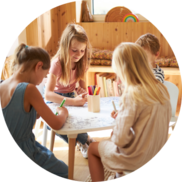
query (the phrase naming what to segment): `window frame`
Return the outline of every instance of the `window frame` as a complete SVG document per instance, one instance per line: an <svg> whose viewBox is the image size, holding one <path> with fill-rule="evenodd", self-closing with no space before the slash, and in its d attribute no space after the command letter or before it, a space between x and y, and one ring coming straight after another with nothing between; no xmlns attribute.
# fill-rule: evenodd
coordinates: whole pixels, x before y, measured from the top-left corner
<svg viewBox="0 0 182 182"><path fill-rule="evenodd" d="M87 1L88 7L89 7L89 11L90 11L93 17L94 22L105 22L105 16L107 16L102 14L101 16L100 14L94 15L93 12L93 4L92 0L85 0L83 1ZM138 16L140 22L148 22L148 20L146 18L139 14L135 14Z"/></svg>

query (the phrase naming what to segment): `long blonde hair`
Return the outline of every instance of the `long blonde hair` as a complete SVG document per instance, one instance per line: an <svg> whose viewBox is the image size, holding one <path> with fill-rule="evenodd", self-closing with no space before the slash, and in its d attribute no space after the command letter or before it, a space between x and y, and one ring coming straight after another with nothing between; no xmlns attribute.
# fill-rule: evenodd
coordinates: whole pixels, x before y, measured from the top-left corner
<svg viewBox="0 0 182 182"><path fill-rule="evenodd" d="M135 103L142 102L149 104L159 101L162 105L167 100L169 100L169 94L166 87L159 81L156 79L152 71L152 69L150 65L147 60L147 56L145 52L142 47L134 43L122 43L118 46L117 46L113 53L113 55L112 66L116 73L122 81L124 83L125 87L124 91L121 97L121 100L124 105L125 101L125 97L127 93L131 96L132 99ZM147 93L148 97L145 97Z"/></svg>
<svg viewBox="0 0 182 182"><path fill-rule="evenodd" d="M75 39L80 42L85 43L86 43L86 47L84 56L77 62L76 63L76 81L79 81L80 79L84 79L86 69L89 67L89 60L91 52L91 46L89 40L85 31L80 25L74 24L68 24L64 31L63 32L60 40L59 47L58 51L52 59L59 58L61 66L62 72L61 79L60 77L60 82L65 86L66 86L70 83L69 82L71 76L70 72L71 68L71 61L69 55L69 51L70 45L72 40Z"/></svg>

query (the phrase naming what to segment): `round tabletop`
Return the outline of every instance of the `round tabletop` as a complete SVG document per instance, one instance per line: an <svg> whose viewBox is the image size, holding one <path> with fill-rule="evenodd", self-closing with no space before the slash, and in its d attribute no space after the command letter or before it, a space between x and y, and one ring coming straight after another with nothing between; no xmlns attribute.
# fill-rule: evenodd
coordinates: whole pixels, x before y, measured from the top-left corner
<svg viewBox="0 0 182 182"><path fill-rule="evenodd" d="M111 113L114 109L112 103L113 100L114 102L118 111L119 107L119 98L121 97L104 97L100 98L100 112L96 113L90 112L88 110L88 104L86 103L82 106L65 106L68 110L69 115L65 123L61 129L59 130L54 130L56 133L61 134L66 134L66 135L83 133L88 132L102 130L108 129L112 129L113 128L115 124L115 120L111 117ZM48 104L48 105L53 112L56 113L56 107L59 107L60 104L54 103L50 103L52 104Z"/></svg>

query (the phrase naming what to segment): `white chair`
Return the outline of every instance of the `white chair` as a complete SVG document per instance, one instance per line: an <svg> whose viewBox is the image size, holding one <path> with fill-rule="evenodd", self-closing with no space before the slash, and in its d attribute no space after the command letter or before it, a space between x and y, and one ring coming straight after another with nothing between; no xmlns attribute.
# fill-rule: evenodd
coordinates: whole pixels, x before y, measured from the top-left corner
<svg viewBox="0 0 182 182"><path fill-rule="evenodd" d="M43 132L42 145L45 146L46 146L47 140L47 134L48 128L47 130L47 125L44 121L43 126ZM38 119L37 119L35 127L35 138L39 137L38 136L38 131L40 127L40 125L43 120L41 117ZM41 94L42 96L44 93L44 87L46 82L46 78L44 78L42 82L37 87ZM52 129L51 131L50 146L51 147L49 147L51 151L53 151L53 147L55 138L55 131L54 133Z"/></svg>
<svg viewBox="0 0 182 182"><path fill-rule="evenodd" d="M164 84L167 88L170 96L170 100L172 109L172 115L171 120L169 124L169 127L173 127L171 128L174 129L176 123L178 118L179 117L175 116L177 106L179 91L178 87L174 84L168 81L164 81Z"/></svg>
<svg viewBox="0 0 182 182"><path fill-rule="evenodd" d="M47 127L46 123L44 123L43 128L43 136L42 145L45 146L46 146L47 136ZM38 136L38 131L40 128L41 122L43 121L41 117L40 118L36 120L35 131L35 138L39 137ZM43 95L44 89L46 78L44 78L42 82L43 83L41 83L37 86L36 86L39 91L40 91L41 95Z"/></svg>
<svg viewBox="0 0 182 182"><path fill-rule="evenodd" d="M170 96L170 100L172 109L172 115L169 125L170 128L171 126L173 130L174 129L176 122L178 118L179 117L175 116L176 110L178 99L179 91L178 87L174 84L170 82L166 81L164 81L164 84L167 88ZM134 171L123 171L123 174L126 175L130 174L130 173Z"/></svg>

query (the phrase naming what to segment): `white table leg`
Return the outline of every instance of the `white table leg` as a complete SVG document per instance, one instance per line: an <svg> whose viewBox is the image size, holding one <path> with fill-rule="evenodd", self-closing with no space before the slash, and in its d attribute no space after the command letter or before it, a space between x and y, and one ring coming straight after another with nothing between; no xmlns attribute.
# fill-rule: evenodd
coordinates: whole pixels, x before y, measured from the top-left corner
<svg viewBox="0 0 182 182"><path fill-rule="evenodd" d="M74 167L75 151L75 145L77 134L73 134L75 135L68 135L69 147L68 163L68 179L69 179L73 180L74 174Z"/></svg>
<svg viewBox="0 0 182 182"><path fill-rule="evenodd" d="M53 151L53 149L55 138L55 133L51 128L51 132L50 145L50 151L54 152Z"/></svg>
<svg viewBox="0 0 182 182"><path fill-rule="evenodd" d="M42 145L45 146L46 146L47 138L47 127L46 123L44 123L43 128L43 136Z"/></svg>

